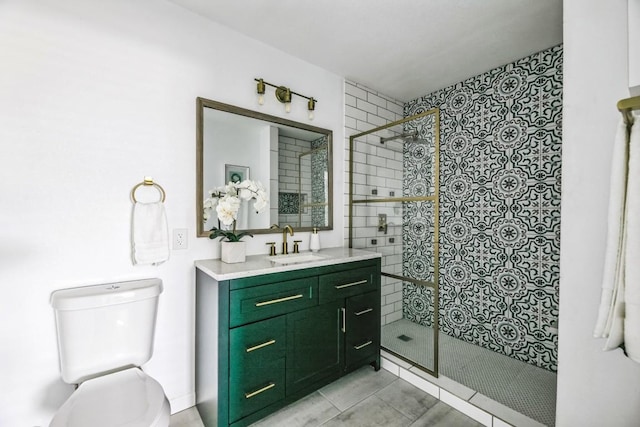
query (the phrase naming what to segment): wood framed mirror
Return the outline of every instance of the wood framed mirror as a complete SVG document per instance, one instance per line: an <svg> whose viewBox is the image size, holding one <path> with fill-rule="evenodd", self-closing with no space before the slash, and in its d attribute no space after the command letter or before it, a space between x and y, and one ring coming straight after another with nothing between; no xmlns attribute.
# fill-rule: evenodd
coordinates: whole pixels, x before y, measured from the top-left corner
<svg viewBox="0 0 640 427"><path fill-rule="evenodd" d="M284 225L291 225L296 231L329 230L333 228L332 189L332 131L203 98L197 98L196 119L196 191L197 237L207 237L212 227L220 227L214 214L205 222L203 214L203 204L211 189L225 185L230 180L250 179L261 182L268 193L269 208L258 214L252 211L248 202L244 202L238 214L237 230L256 234L281 232ZM272 227L275 223L279 228Z"/></svg>

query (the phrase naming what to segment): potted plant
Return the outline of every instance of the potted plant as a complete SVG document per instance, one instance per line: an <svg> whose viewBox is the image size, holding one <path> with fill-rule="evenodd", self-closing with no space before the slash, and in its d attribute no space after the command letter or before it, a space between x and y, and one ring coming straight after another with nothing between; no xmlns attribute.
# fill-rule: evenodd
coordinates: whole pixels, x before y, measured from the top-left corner
<svg viewBox="0 0 640 427"><path fill-rule="evenodd" d="M215 208L218 217L219 227L211 229L210 239L221 237L221 261L228 263L244 262L246 258L246 243L240 240L245 236L254 236L247 232L236 233L236 224L238 212L243 200L255 200L253 207L257 214L265 210L268 204L267 192L259 181L244 180L240 182L230 182L224 186L215 188L209 191L209 196L204 202L203 220L207 221ZM220 222L227 228L223 229Z"/></svg>

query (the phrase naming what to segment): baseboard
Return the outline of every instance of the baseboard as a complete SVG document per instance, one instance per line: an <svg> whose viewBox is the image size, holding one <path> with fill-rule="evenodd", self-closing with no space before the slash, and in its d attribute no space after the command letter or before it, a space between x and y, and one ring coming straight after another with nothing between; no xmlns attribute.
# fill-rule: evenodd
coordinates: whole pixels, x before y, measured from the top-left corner
<svg viewBox="0 0 640 427"><path fill-rule="evenodd" d="M176 414L174 413L180 412L191 407L195 406L196 401L195 398L195 393L189 393L189 394L175 398L170 400L171 410L171 414Z"/></svg>

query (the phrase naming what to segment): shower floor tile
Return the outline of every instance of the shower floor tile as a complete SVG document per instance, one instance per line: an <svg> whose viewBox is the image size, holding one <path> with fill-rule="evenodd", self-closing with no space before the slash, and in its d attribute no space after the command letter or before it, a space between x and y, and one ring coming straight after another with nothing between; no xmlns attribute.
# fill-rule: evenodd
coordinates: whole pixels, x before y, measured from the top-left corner
<svg viewBox="0 0 640 427"><path fill-rule="evenodd" d="M465 386L486 397L508 407L519 413L548 426L555 426L556 374L469 343L451 337L445 334L439 334L439 374ZM382 346L429 369L433 369L433 330L404 319L382 326ZM413 339L407 342L397 338L403 334Z"/></svg>

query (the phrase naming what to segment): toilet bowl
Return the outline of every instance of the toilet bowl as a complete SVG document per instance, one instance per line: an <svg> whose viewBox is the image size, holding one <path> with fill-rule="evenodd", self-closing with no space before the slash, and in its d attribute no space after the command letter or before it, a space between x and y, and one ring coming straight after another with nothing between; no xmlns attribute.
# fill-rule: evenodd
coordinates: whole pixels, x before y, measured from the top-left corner
<svg viewBox="0 0 640 427"><path fill-rule="evenodd" d="M82 427L168 427L170 420L170 405L160 384L139 368L152 357L158 299L162 289L161 279L146 279L58 290L51 294L51 304L55 310L61 373L64 381L71 384L79 384L77 388L57 412L49 426Z"/></svg>
<svg viewBox="0 0 640 427"><path fill-rule="evenodd" d="M50 427L112 427L117 426L140 427L164 427L169 425L170 417L170 405L159 383L138 368L131 368L122 371L88 380L82 383L58 411L51 423Z"/></svg>

